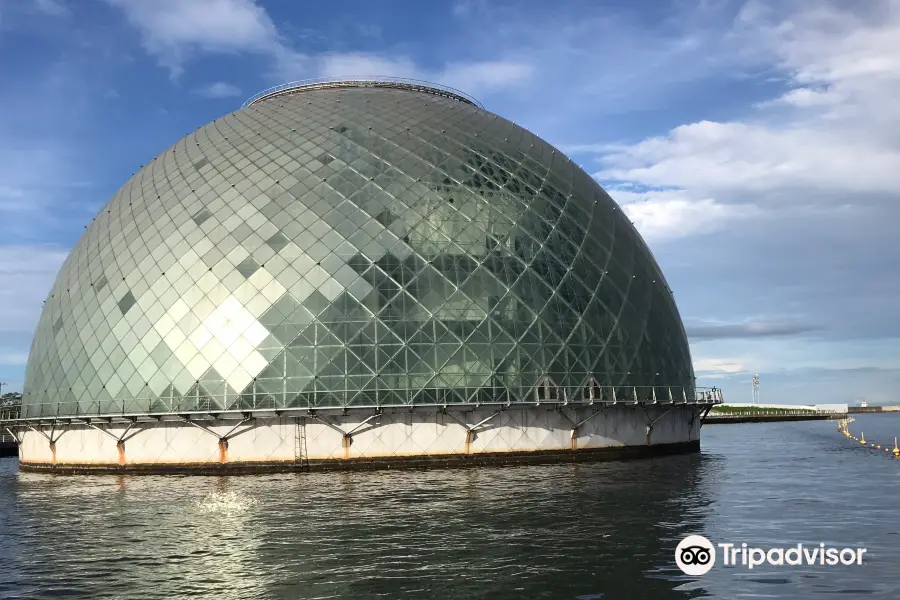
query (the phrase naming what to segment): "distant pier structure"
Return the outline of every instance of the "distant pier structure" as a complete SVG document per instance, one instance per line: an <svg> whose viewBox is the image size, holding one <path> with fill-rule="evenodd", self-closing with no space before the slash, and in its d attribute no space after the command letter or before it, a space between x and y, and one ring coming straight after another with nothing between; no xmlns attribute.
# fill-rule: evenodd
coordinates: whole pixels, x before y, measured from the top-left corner
<svg viewBox="0 0 900 600"><path fill-rule="evenodd" d="M752 404L759 404L759 395L760 379L758 374L755 374L752 380Z"/></svg>
<svg viewBox="0 0 900 600"><path fill-rule="evenodd" d="M850 405L848 413L889 413L900 412L900 405L869 405L864 401L858 405Z"/></svg>
<svg viewBox="0 0 900 600"><path fill-rule="evenodd" d="M18 456L18 439L14 434L14 430L1 425L5 422L15 419L19 416L19 406L9 406L5 407L0 407L0 458Z"/></svg>

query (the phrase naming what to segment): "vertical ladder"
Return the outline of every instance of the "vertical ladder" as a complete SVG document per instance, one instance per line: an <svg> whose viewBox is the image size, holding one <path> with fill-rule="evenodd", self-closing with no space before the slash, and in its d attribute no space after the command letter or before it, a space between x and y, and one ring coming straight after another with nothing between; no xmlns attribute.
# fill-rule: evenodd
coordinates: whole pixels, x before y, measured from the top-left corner
<svg viewBox="0 0 900 600"><path fill-rule="evenodd" d="M309 467L306 432L306 417L297 417L295 420L295 463L300 471L308 471Z"/></svg>

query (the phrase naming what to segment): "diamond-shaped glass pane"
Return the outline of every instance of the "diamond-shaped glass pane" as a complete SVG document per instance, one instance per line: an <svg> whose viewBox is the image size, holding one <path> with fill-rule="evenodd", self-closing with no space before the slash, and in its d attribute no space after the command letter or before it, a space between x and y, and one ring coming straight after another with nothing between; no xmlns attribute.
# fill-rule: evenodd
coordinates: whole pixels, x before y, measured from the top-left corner
<svg viewBox="0 0 900 600"><path fill-rule="evenodd" d="M461 401L532 402L542 380L548 397L604 397L612 387L692 388L693 375L687 343L674 301L651 254L623 213L590 176L534 135L469 103L446 96L385 87L348 87L302 91L259 102L193 132L140 170L109 201L71 253L45 303L27 366L24 407L42 405L45 414L72 414L116 402L119 410L186 410L195 405L229 407L242 403L334 405Z"/></svg>

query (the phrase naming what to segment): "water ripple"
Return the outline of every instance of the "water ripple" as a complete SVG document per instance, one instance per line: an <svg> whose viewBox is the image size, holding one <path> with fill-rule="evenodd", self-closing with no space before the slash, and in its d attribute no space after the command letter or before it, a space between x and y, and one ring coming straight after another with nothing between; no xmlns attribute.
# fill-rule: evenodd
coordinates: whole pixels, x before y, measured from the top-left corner
<svg viewBox="0 0 900 600"><path fill-rule="evenodd" d="M894 506L900 462L848 443L828 422L764 425L725 425L705 427L702 454L627 462L487 469L221 477L88 476L71 478L17 472L15 461L0 460L0 597L23 598L329 598L604 598L815 598L835 594L845 597L888 598L899 587L893 559L900 527ZM869 548L864 567L775 567L751 571L718 567L700 580L686 577L674 566L673 548L683 536L696 532L715 540L766 546L828 543ZM888 438L900 431L900 419L879 415L866 425L867 436Z"/></svg>

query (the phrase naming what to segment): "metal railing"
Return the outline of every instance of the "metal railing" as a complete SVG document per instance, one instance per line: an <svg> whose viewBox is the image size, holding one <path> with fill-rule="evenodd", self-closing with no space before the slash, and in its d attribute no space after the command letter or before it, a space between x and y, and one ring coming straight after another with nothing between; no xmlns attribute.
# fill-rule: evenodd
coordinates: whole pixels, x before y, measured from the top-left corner
<svg viewBox="0 0 900 600"><path fill-rule="evenodd" d="M121 416L148 416L199 413L240 413L249 411L306 412L325 410L444 407L475 408L483 406L596 405L645 405L660 404L709 406L723 403L722 391L717 388L693 388L658 386L589 386L573 389L539 384L521 399L513 398L507 388L435 389L405 391L405 397L394 390L363 392L320 392L293 394L247 393L229 397L205 394L195 387L192 395L167 398L151 397L120 399L103 402L66 402L29 404L27 400L20 414L0 416L0 421L16 421Z"/></svg>
<svg viewBox="0 0 900 600"><path fill-rule="evenodd" d="M712 411L709 416L717 418L741 418L761 416L808 416L817 415L838 414L828 411L802 410L785 410L781 411L773 410L762 410L758 411L744 411L726 412Z"/></svg>
<svg viewBox="0 0 900 600"><path fill-rule="evenodd" d="M0 406L0 444L14 443L18 443L18 440L9 433L3 424L12 422L19 418L20 414L20 405L14 405Z"/></svg>
<svg viewBox="0 0 900 600"><path fill-rule="evenodd" d="M9 421L19 418L21 410L21 405L15 404L14 405L0 406L0 422Z"/></svg>
<svg viewBox="0 0 900 600"><path fill-rule="evenodd" d="M316 78L285 83L264 90L254 95L242 104L242 109L265 99L305 90L330 89L354 87L381 87L419 91L453 99L473 105L483 109L483 105L473 97L457 89L440 84L414 79L379 76L369 76L352 78Z"/></svg>

